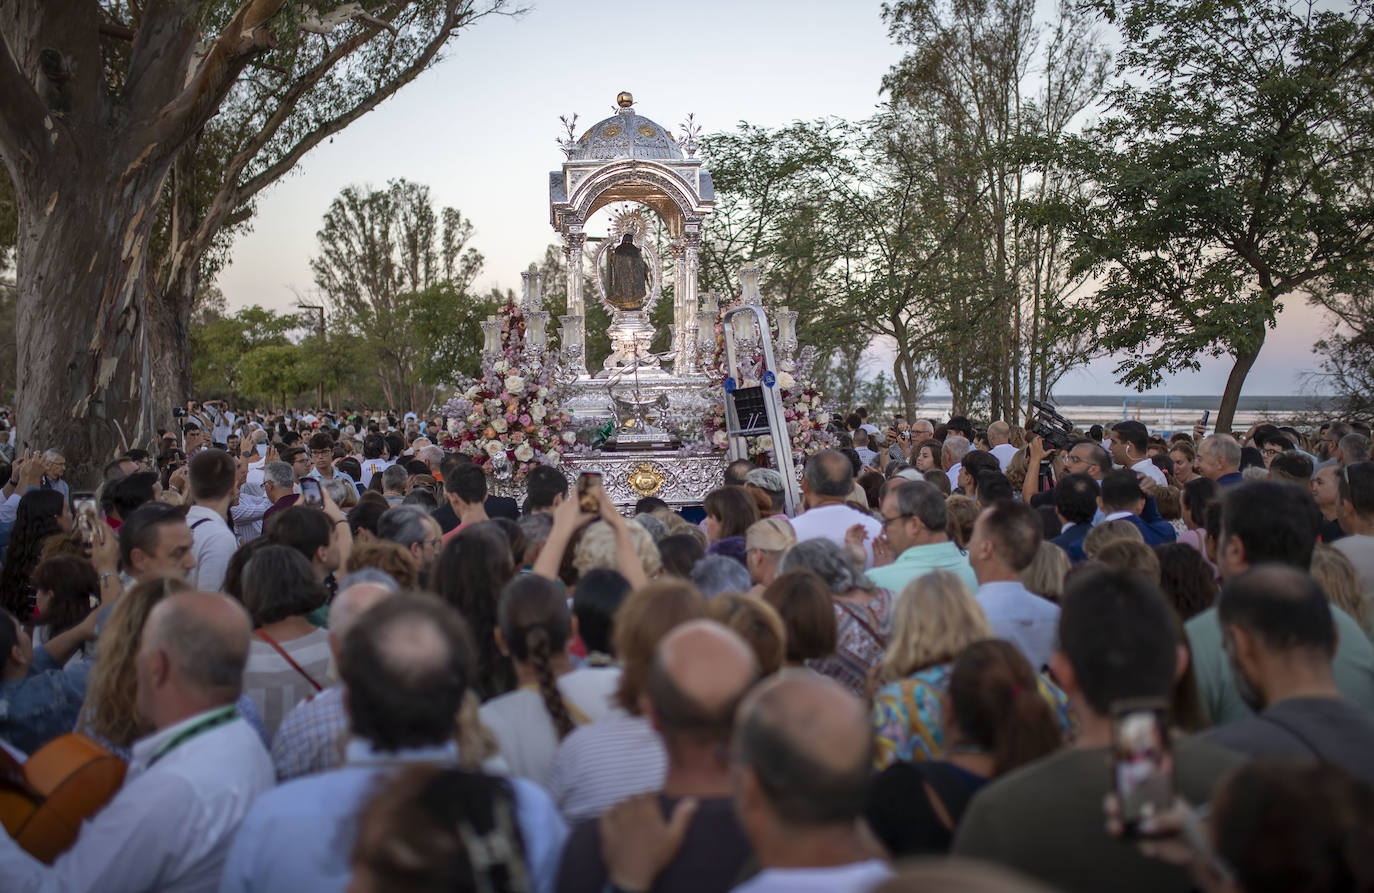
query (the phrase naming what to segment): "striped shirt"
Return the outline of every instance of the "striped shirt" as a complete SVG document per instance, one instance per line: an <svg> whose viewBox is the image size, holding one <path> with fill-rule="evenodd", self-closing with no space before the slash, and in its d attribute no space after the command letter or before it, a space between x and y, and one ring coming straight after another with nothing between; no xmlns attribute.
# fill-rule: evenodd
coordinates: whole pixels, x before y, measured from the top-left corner
<svg viewBox="0 0 1374 893"><path fill-rule="evenodd" d="M595 818L611 806L635 795L659 791L664 784L667 770L667 755L661 738L647 718L622 714L575 729L561 743L549 771L546 786L568 824L585 819Z"/></svg>
<svg viewBox="0 0 1374 893"><path fill-rule="evenodd" d="M316 690L306 678L280 655L273 646L254 636L243 678L243 692L251 699L261 715L269 735L274 738L286 714L298 703L314 694ZM305 636L278 643L305 672L320 685L328 684L327 673L331 656L326 629L316 629Z"/></svg>

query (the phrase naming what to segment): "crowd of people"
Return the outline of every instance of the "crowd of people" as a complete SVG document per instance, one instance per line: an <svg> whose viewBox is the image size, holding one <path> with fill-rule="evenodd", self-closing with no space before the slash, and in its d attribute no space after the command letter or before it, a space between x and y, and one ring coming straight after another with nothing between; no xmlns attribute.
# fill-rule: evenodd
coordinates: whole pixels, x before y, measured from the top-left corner
<svg viewBox="0 0 1374 893"><path fill-rule="evenodd" d="M126 781L51 861L0 834L0 887L7 891L747 891L1314 891L1374 891L1374 540L1374 461L1368 427L1336 420L1310 434L1262 424L1239 436L1196 429L1162 437L1129 420L1054 444L1002 421L844 418L838 445L806 459L796 511L778 471L737 459L698 506L671 506L651 496L625 507L551 466L532 470L520 499L492 495L483 469L443 448L438 421L359 414L240 418L220 404L194 405L155 450L113 457L92 497L68 487L61 450L2 449L0 742L15 773L75 732L127 763ZM1161 767L1144 807L1123 787L1140 769L1121 757L1127 724L1147 706L1163 719L1150 751Z"/></svg>

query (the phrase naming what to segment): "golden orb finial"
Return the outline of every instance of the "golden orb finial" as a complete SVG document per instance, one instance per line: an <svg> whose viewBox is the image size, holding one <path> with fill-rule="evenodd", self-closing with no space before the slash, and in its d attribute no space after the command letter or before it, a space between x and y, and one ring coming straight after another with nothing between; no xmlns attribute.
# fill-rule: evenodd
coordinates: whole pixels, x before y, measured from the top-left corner
<svg viewBox="0 0 1374 893"><path fill-rule="evenodd" d="M633 97L631 93L627 91L623 91L617 95L617 104L622 108L630 108L633 104Z"/></svg>

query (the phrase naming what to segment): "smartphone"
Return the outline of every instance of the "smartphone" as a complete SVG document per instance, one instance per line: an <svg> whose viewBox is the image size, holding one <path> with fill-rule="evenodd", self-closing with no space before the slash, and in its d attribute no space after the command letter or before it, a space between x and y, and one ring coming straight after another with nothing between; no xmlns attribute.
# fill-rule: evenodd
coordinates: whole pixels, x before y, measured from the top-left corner
<svg viewBox="0 0 1374 893"><path fill-rule="evenodd" d="M323 496L320 482L314 478L306 477L300 479L301 499L302 504L311 507L319 507L323 505Z"/></svg>
<svg viewBox="0 0 1374 893"><path fill-rule="evenodd" d="M265 458L268 449L268 445L265 443L257 444L256 449L259 457Z"/></svg>
<svg viewBox="0 0 1374 893"><path fill-rule="evenodd" d="M599 512L599 503L593 491L601 483L602 473L598 470L589 470L578 473L576 488L580 508L583 512L594 513Z"/></svg>
<svg viewBox="0 0 1374 893"><path fill-rule="evenodd" d="M1134 699L1114 703L1112 709L1112 752L1115 789L1121 805L1121 819L1127 836L1136 837L1147 836L1141 827L1141 820L1168 810L1175 797L1174 758L1169 740L1167 723L1168 703L1159 699Z"/></svg>
<svg viewBox="0 0 1374 893"><path fill-rule="evenodd" d="M83 542L89 545L92 541L94 525L100 522L95 494L90 492L78 492L72 494L72 501L76 524Z"/></svg>
<svg viewBox="0 0 1374 893"><path fill-rule="evenodd" d="M1205 428L1209 421L1210 417L1210 409L1204 411L1202 416L1201 425Z"/></svg>

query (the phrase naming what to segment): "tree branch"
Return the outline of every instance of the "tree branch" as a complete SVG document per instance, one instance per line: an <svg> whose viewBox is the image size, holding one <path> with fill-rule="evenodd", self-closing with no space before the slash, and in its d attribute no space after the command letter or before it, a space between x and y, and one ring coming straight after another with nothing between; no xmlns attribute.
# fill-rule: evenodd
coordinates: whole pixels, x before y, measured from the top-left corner
<svg viewBox="0 0 1374 893"><path fill-rule="evenodd" d="M0 154L5 157L16 176L21 169L32 169L38 162L39 156L45 154L49 144L45 137L45 121L48 117L47 110L33 86L20 69L11 51L8 39L0 35L0 95L6 96L6 109L0 116Z"/></svg>
<svg viewBox="0 0 1374 893"><path fill-rule="evenodd" d="M183 90L160 110L151 123L135 132L131 142L136 145L156 145L178 147L192 134L199 130L217 110L238 76L251 58L276 44L266 24L282 7L287 0L244 0L243 5L217 37L198 70Z"/></svg>

